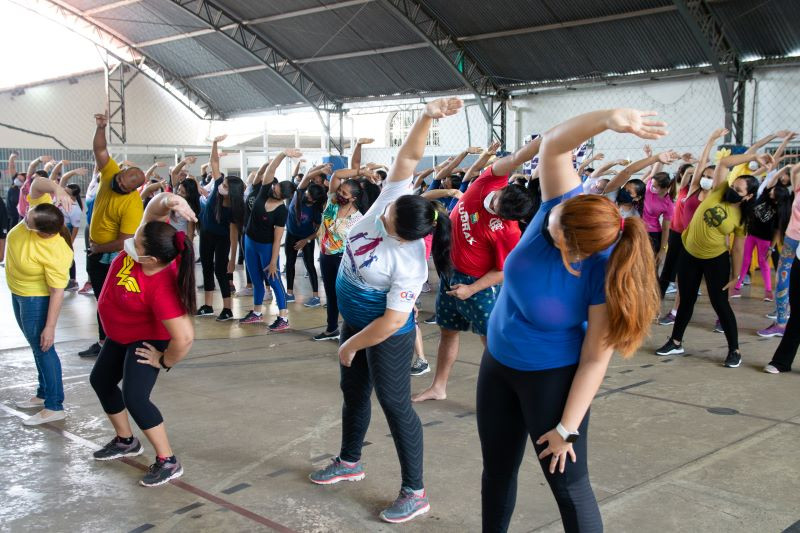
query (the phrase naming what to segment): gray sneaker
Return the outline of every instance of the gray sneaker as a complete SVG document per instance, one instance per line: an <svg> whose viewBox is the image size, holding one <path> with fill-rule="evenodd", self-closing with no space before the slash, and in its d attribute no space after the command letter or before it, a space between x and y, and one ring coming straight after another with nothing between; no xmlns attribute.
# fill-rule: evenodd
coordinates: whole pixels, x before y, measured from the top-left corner
<svg viewBox="0 0 800 533"><path fill-rule="evenodd" d="M362 463L360 461L351 467L344 464L339 457L332 459L330 464L325 468L314 472L309 475L309 478L313 483L321 485L329 485L337 483L341 481L359 481L365 479L365 474Z"/></svg>
<svg viewBox="0 0 800 533"><path fill-rule="evenodd" d="M413 490L407 487L402 487L398 497L390 507L381 512L380 517L384 521L392 523L401 523L406 522L418 516L428 512L430 508L429 502L426 494L419 496L415 494Z"/></svg>
<svg viewBox="0 0 800 533"><path fill-rule="evenodd" d="M180 477L183 473L182 465L176 458L174 463L165 461L157 457L155 463L149 467L148 473L140 480L140 485L147 487L152 487L162 485L175 478Z"/></svg>
<svg viewBox="0 0 800 533"><path fill-rule="evenodd" d="M126 457L137 456L143 454L143 448L138 438L134 437L130 445L121 441L119 437L115 437L101 449L93 452L93 459L100 461L108 461Z"/></svg>
<svg viewBox="0 0 800 533"><path fill-rule="evenodd" d="M419 376L430 372L430 367L428 361L424 359L417 357L413 362L411 368L411 376Z"/></svg>

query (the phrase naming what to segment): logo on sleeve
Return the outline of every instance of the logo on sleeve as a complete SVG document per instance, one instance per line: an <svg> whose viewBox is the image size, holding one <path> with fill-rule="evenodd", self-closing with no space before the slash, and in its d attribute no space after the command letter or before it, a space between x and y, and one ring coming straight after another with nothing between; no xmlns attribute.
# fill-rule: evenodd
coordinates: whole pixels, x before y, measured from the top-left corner
<svg viewBox="0 0 800 533"><path fill-rule="evenodd" d="M503 229L503 223L501 219L497 218L492 218L489 222L489 227L492 232L495 232L499 230Z"/></svg>
<svg viewBox="0 0 800 533"><path fill-rule="evenodd" d="M134 277L130 275L132 269L134 265L134 260L129 256L125 256L123 260L123 266L116 275L119 280L116 285L124 287L127 292L137 293L141 292L137 281Z"/></svg>
<svg viewBox="0 0 800 533"><path fill-rule="evenodd" d="M400 294L400 299L404 301L414 301L416 300L416 296L414 292L412 291L402 291Z"/></svg>

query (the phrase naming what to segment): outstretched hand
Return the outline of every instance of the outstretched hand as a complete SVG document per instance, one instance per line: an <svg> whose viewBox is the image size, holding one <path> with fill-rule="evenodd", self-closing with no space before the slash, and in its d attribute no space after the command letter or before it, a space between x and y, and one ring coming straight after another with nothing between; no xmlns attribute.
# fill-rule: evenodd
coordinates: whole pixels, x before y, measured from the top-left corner
<svg viewBox="0 0 800 533"><path fill-rule="evenodd" d="M620 133L631 133L643 139L656 140L667 135L666 122L654 120L650 118L658 114L654 111L644 111L623 108L614 110L608 120L608 129Z"/></svg>
<svg viewBox="0 0 800 533"><path fill-rule="evenodd" d="M679 154L673 150L669 150L658 154L657 157L658 161L663 164L668 165L676 161L680 158Z"/></svg>
<svg viewBox="0 0 800 533"><path fill-rule="evenodd" d="M223 134L215 137L212 139L212 142L217 143L219 143L223 141L227 138L227 134Z"/></svg>
<svg viewBox="0 0 800 533"><path fill-rule="evenodd" d="M94 115L94 116L96 123L96 127L100 128L104 128L107 127L108 122L108 118L106 113L99 113Z"/></svg>
<svg viewBox="0 0 800 533"><path fill-rule="evenodd" d="M286 157L292 158L294 159L302 157L302 153L299 149L295 148L288 148L283 150L283 154L284 153Z"/></svg>
<svg viewBox="0 0 800 533"><path fill-rule="evenodd" d="M440 98L428 103L425 108L424 114L433 119L438 119L454 115L463 107L463 103L461 99L454 97L448 98Z"/></svg>
<svg viewBox="0 0 800 533"><path fill-rule="evenodd" d="M170 195L165 199L165 206L171 211L188 221L197 222L196 214L189 205L184 198L176 194L170 193L166 193Z"/></svg>

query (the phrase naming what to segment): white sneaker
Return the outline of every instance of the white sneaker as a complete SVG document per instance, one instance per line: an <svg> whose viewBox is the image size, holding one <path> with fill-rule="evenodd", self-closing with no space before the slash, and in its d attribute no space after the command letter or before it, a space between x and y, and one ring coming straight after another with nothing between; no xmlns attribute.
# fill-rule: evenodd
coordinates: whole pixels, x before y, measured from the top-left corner
<svg viewBox="0 0 800 533"><path fill-rule="evenodd" d="M253 289L249 287L245 287L236 292L236 296L238 297L251 296L253 295Z"/></svg>
<svg viewBox="0 0 800 533"><path fill-rule="evenodd" d="M39 398L37 398L28 400L20 401L15 402L16 407L23 409L36 408L40 408L44 406L44 399Z"/></svg>
<svg viewBox="0 0 800 533"><path fill-rule="evenodd" d="M44 409L23 421L23 424L27 426L33 426L51 422L59 421L65 419L66 415L64 410L58 411L51 411L51 414L47 416L43 416Z"/></svg>
<svg viewBox="0 0 800 533"><path fill-rule="evenodd" d="M673 294L677 293L677 288L675 284L676 283L670 282L666 291L665 294Z"/></svg>
<svg viewBox="0 0 800 533"><path fill-rule="evenodd" d="M770 364L769 364L764 367L764 372L766 373L775 374L779 374L780 372L777 368Z"/></svg>

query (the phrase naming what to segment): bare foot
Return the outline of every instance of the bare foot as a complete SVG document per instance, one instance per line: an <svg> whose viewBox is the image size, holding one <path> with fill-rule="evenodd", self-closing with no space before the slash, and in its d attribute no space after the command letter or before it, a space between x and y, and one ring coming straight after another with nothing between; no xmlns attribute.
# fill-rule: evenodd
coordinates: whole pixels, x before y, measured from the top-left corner
<svg viewBox="0 0 800 533"><path fill-rule="evenodd" d="M412 402L421 402L429 400L444 400L447 398L446 391L431 386L431 387L427 389L421 393L417 395L412 397Z"/></svg>

